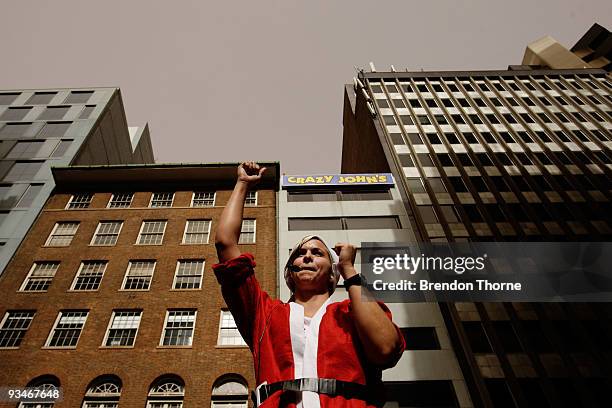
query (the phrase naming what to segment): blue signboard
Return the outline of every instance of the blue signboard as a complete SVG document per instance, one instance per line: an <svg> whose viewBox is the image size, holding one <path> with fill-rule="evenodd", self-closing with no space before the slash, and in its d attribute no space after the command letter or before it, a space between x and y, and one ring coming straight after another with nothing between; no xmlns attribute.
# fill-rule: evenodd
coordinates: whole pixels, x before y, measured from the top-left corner
<svg viewBox="0 0 612 408"><path fill-rule="evenodd" d="M362 185L373 186L377 185L394 186L393 178L391 173L369 173L365 174L342 174L320 175L283 175L282 188L293 187L316 186L353 186Z"/></svg>

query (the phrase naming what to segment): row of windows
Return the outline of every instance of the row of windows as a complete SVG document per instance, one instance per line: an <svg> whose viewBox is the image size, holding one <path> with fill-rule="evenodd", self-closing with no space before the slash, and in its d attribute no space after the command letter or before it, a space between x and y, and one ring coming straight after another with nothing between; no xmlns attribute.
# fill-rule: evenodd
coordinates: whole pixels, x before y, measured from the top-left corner
<svg viewBox="0 0 612 408"><path fill-rule="evenodd" d="M0 208L28 207L31 206L35 199L45 184L37 183L32 184L0 185Z"/></svg>
<svg viewBox="0 0 612 408"><path fill-rule="evenodd" d="M329 201L362 201L385 200L392 200L392 196L389 190L373 190L369 191L365 190L355 191L321 191L287 191L287 202L306 202Z"/></svg>
<svg viewBox="0 0 612 408"><path fill-rule="evenodd" d="M129 260L120 290L149 290L152 282L156 266L156 260ZM108 264L107 260L88 260L81 263L70 287L70 291L95 291L99 289ZM60 261L37 261L32 266L19 290L26 292L44 292L48 290L60 266ZM186 259L177 261L172 289L200 289L204 272L205 259Z"/></svg>
<svg viewBox="0 0 612 408"><path fill-rule="evenodd" d="M54 324L44 344L48 348L76 348L81 334L89 315L89 310L65 310L59 312ZM102 347L133 347L135 343L140 324L143 311L139 309L113 310L101 346ZM166 311L159 346L192 346L197 314L197 309L172 309ZM19 348L37 312L29 310L7 311L0 327L0 348ZM226 346L247 346L238 331L232 315L228 310L221 310L217 345Z"/></svg>
<svg viewBox="0 0 612 408"><path fill-rule="evenodd" d="M193 192L190 207L211 207L215 206L216 196L216 192L212 191L206 192ZM155 208L172 207L174 200L175 192L153 192L148 207ZM106 207L107 208L130 208L135 193L129 192L123 192L121 193L113 193ZM93 199L94 193L79 193L72 195L65 209L76 209L89 208ZM257 191L249 191L245 199L245 206L257 206Z"/></svg>
<svg viewBox="0 0 612 408"><path fill-rule="evenodd" d="M47 106L36 118L32 118L32 120L62 120L71 108L71 106ZM4 112L0 117L0 121L19 121L25 118L29 114L33 107L19 106L21 107L10 107L4 111ZM93 105L83 107L78 116L77 119L88 119L92 113L95 106Z"/></svg>
<svg viewBox="0 0 612 408"><path fill-rule="evenodd" d="M185 383L179 376L166 374L159 377L150 385L147 397L146 408L182 408L185 394ZM248 389L247 384L243 377L235 374L227 374L218 379L214 382L211 398L211 407L240 408L248 408ZM81 408L118 408L123 386L121 379L115 375L104 375L96 378L88 385ZM27 387L47 392L60 391L60 381L55 376L45 375L28 382ZM52 408L54 403L21 402L18 408Z"/></svg>
<svg viewBox="0 0 612 408"><path fill-rule="evenodd" d="M87 104L94 91L71 91L62 103L66 104ZM58 93L53 91L45 91L43 92L36 92L26 101L25 105L30 105L49 104L51 101ZM9 105L22 93L18 92L2 92L0 95L0 105Z"/></svg>
<svg viewBox="0 0 612 408"><path fill-rule="evenodd" d="M46 140L20 141L15 142L7 141L0 141L0 146L9 143L14 143L14 145L3 158L16 160L23 159L52 158L62 157L73 140L48 139Z"/></svg>
<svg viewBox="0 0 612 408"><path fill-rule="evenodd" d="M7 123L0 127L0 136L4 138L36 138L40 139L53 138L62 138L67 132L73 122L69 121L55 122L40 122L36 123L30 122Z"/></svg>
<svg viewBox="0 0 612 408"><path fill-rule="evenodd" d="M142 223L135 245L162 245L168 220L144 220ZM94 246L115 246L123 225L123 221L100 221L92 238L89 245ZM208 244L212 220L187 220L182 240L182 244ZM46 241L45 246L63 247L70 245L78 229L80 222L76 221L57 222ZM255 243L256 235L256 219L243 219L239 243L244 244Z"/></svg>
<svg viewBox="0 0 612 408"><path fill-rule="evenodd" d="M289 231L329 230L342 230L365 229L401 229L402 227L398 216L372 216L368 217L320 217L298 218L288 218L288 227Z"/></svg>
<svg viewBox="0 0 612 408"><path fill-rule="evenodd" d="M515 91L524 91L523 87L534 92L543 90L551 92L555 90L544 78L557 87L564 91L572 91L571 87L583 93L589 93L591 88L603 91L612 88L609 81L602 77L596 77L597 80L585 76L546 77L536 79L532 77L498 77L489 76L485 77L473 77L474 82L457 78L432 78L426 79L414 78L414 84L399 78L400 87L403 92L410 93L423 92L421 93L431 92L427 85L437 93L446 93L444 85L453 93L462 92L459 85L467 92L476 92L475 85L483 92L491 92L493 88L503 93L511 89ZM390 93L399 93L394 77L380 81L376 79L368 79L373 93L383 93L382 85ZM582 82L589 84L585 87Z"/></svg>

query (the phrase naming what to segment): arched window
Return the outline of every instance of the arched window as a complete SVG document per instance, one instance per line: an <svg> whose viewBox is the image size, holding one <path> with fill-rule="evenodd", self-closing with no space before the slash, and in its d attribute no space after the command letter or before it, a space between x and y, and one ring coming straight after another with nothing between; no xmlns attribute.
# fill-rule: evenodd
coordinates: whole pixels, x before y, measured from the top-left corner
<svg viewBox="0 0 612 408"><path fill-rule="evenodd" d="M146 408L183 408L184 390L185 386L183 380L179 377L175 375L167 375L158 378L154 381L149 390Z"/></svg>
<svg viewBox="0 0 612 408"><path fill-rule="evenodd" d="M90 383L87 389L83 403L82 408L118 408L119 404L119 399L121 394L122 384L121 380L116 375L103 375L105 376L100 376Z"/></svg>
<svg viewBox="0 0 612 408"><path fill-rule="evenodd" d="M32 380L25 386L28 388L34 388L39 389L42 391L48 392L56 390L59 390L60 382L58 378L52 375L43 375ZM54 402L34 402L22 401L18 407L21 408L54 408Z"/></svg>
<svg viewBox="0 0 612 408"><path fill-rule="evenodd" d="M211 408L248 408L248 388L246 380L238 374L227 374L216 380L213 387L211 398Z"/></svg>

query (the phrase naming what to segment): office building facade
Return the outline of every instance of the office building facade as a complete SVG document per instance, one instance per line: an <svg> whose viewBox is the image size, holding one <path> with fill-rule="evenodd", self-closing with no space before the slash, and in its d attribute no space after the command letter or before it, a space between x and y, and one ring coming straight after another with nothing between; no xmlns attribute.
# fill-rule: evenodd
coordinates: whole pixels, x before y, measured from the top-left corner
<svg viewBox="0 0 612 408"><path fill-rule="evenodd" d="M357 247L356 270L362 272L361 244L365 242L416 242L415 228L408 216L392 175L388 173L369 174L285 175L279 197L279 287L280 299L286 301L291 296L284 279L284 267L292 247L306 235L318 234L331 245L340 242L349 242ZM393 320L401 329L408 347L396 366L383 372L387 401L385 408L394 408L425 401L433 403L451 403L463 407L472 407L468 390L455 354L439 308L436 303L386 303L393 315ZM341 280L331 299L341 301L348 297ZM420 387L411 388L418 380Z"/></svg>
<svg viewBox="0 0 612 408"><path fill-rule="evenodd" d="M43 407L138 407L247 406L248 389L254 387L251 353L243 341L225 304L211 266L217 261L214 245L215 228L235 183L237 163L205 165L140 165L76 166L53 169L55 189L0 281L4 300L0 306L0 384L16 387L60 387L63 394L63 400ZM252 252L257 260L256 274L263 288L276 296L276 191L278 187L278 163L266 163L268 170L257 191L249 193L240 242L241 250Z"/></svg>
<svg viewBox="0 0 612 408"><path fill-rule="evenodd" d="M436 72L362 72L353 84L345 86L342 172L392 172L419 242L520 241L609 241L612 234L611 206L612 182L612 81L603 69L553 70L514 67L507 71ZM482 407L573 406L597 407L608 403L612 363L612 308L606 303L464 303L439 304L474 405Z"/></svg>
<svg viewBox="0 0 612 408"><path fill-rule="evenodd" d="M2 273L49 196L54 185L50 167L74 164L109 164L150 163L154 161L148 127L128 128L120 91L116 88L87 88L83 89L0 90L0 275Z"/></svg>

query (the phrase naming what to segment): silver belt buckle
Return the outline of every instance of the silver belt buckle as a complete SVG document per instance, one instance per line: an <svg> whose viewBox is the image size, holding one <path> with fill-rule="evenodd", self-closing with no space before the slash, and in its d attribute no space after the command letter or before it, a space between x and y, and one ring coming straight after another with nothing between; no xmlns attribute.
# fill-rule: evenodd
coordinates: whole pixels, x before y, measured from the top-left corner
<svg viewBox="0 0 612 408"><path fill-rule="evenodd" d="M267 381L265 381L255 388L255 400L256 398L255 405L257 407L259 407L262 402L261 400L260 391L262 386L267 385Z"/></svg>

